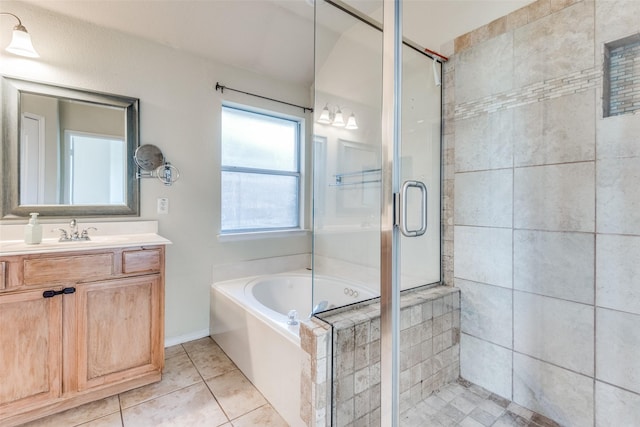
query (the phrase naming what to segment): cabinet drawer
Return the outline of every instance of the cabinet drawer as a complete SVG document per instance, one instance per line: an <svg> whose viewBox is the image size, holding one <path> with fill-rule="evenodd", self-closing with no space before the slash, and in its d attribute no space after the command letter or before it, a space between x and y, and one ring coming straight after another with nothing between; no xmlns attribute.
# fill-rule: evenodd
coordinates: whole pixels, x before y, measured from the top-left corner
<svg viewBox="0 0 640 427"><path fill-rule="evenodd" d="M28 286L32 285L47 284L59 282L72 282L92 280L113 277L113 253L100 254L57 257L47 257L28 259L24 260L24 284Z"/></svg>
<svg viewBox="0 0 640 427"><path fill-rule="evenodd" d="M159 272L162 266L162 258L161 249L147 249L145 250L139 250L123 251L122 268L122 272L125 274L152 272Z"/></svg>

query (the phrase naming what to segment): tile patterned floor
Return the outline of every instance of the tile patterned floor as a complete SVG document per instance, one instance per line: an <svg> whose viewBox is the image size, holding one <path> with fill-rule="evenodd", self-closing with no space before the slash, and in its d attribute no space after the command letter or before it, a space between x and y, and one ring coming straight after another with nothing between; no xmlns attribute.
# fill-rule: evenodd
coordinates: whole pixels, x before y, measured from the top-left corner
<svg viewBox="0 0 640 427"><path fill-rule="evenodd" d="M210 337L198 340L167 348L165 352L166 363L162 381L50 416L24 425L30 427L196 427L200 426L215 427L287 427L286 423ZM407 427L560 427L555 422L498 396L476 385L461 380L456 383L449 384L401 415L400 426Z"/></svg>
<svg viewBox="0 0 640 427"><path fill-rule="evenodd" d="M247 427L251 426L286 427L286 423L224 353L216 343L208 337L198 340L168 348L165 353L166 362L162 381L38 420L27 424L28 427L70 427L74 426L93 427L194 427L198 426Z"/></svg>
<svg viewBox="0 0 640 427"><path fill-rule="evenodd" d="M541 415L531 411L464 380L459 380L458 382L449 384L437 391L429 397L401 415L400 426L405 427L507 427L560 427L557 423Z"/></svg>

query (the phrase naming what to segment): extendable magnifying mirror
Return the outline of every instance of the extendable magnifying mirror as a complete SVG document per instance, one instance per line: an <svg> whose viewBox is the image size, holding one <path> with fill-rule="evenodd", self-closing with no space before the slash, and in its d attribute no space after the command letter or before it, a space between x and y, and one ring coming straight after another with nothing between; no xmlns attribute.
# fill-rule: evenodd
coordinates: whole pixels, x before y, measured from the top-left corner
<svg viewBox="0 0 640 427"><path fill-rule="evenodd" d="M169 186L179 179L180 173L178 169L165 160L163 153L157 146L150 144L146 144L137 148L134 155L135 162L141 170L136 174L137 178L157 177L164 185Z"/></svg>
<svg viewBox="0 0 640 427"><path fill-rule="evenodd" d="M152 172L164 164L164 156L161 150L157 146L150 144L146 144L138 147L135 152L134 159L139 168L147 172ZM146 174L139 174L140 175L148 175Z"/></svg>

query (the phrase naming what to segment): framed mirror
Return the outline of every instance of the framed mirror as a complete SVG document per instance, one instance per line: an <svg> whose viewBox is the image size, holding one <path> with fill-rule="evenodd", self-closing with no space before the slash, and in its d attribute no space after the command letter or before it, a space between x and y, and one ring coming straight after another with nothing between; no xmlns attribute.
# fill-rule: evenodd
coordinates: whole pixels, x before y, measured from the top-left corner
<svg viewBox="0 0 640 427"><path fill-rule="evenodd" d="M2 212L1 218L27 217L30 212L38 212L43 216L139 216L139 191L134 154L139 144L139 99L43 84L3 76L1 85L2 113L2 140L1 159L3 184L0 195Z"/></svg>

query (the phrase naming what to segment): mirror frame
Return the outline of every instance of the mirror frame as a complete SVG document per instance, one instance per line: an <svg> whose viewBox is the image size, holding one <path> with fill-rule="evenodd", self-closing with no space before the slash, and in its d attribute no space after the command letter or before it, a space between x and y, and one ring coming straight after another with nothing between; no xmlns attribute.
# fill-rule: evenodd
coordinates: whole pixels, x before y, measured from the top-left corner
<svg viewBox="0 0 640 427"><path fill-rule="evenodd" d="M3 183L0 189L1 219L21 218L28 217L30 212L39 212L41 217L57 217L62 216L85 217L108 216L139 216L139 181L136 177L137 167L134 160L134 154L139 144L139 99L123 96L97 92L23 80L0 75L2 82L0 91L2 106L2 146L0 152L0 161ZM125 205L20 205L20 181L19 177L20 167L19 149L21 124L20 119L20 93L37 94L123 108L125 113L126 138L127 144L126 150L127 192Z"/></svg>

